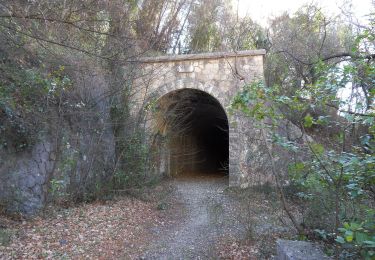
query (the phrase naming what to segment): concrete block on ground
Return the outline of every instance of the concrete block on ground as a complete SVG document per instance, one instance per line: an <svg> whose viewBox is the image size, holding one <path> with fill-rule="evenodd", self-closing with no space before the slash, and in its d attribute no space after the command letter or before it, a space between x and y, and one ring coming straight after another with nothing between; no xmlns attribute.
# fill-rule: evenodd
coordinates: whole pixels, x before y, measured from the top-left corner
<svg viewBox="0 0 375 260"><path fill-rule="evenodd" d="M302 241L282 240L280 239L276 241L277 247L277 255L275 260L327 260L332 259L324 254L322 250L315 244L311 242Z"/></svg>

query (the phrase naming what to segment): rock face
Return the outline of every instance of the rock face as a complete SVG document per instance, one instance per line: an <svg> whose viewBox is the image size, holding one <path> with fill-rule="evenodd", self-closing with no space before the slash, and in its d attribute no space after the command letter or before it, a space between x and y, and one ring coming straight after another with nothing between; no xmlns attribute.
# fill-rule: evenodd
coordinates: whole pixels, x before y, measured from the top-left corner
<svg viewBox="0 0 375 260"><path fill-rule="evenodd" d="M56 145L49 142L47 138L42 138L42 142L33 145L29 150L13 153L0 152L0 206L11 212L19 212L27 216L33 215L43 208L47 201L51 201L62 196L84 196L86 193L93 192L95 185L98 183L104 182L108 175L112 173L111 169L114 163L114 141L113 134L107 127L103 132L95 133L91 127L87 122L83 122L79 127L84 130L84 134L78 132L78 126L73 130L63 129L64 135L64 140L60 144L60 155L56 157ZM52 188L52 181L58 186Z"/></svg>
<svg viewBox="0 0 375 260"><path fill-rule="evenodd" d="M76 76L76 91L80 91L79 95L86 98L84 103L81 98L77 101L71 98L65 112L67 112L59 123L53 120L60 117L54 112L45 115L42 129L38 129L38 133L26 148L12 151L0 148L0 209L12 212L19 212L27 216L35 214L45 206L46 202L61 199L80 199L89 193L95 192L98 184L104 183L113 172L115 152L115 141L110 116L110 98L103 98L104 93L108 93L108 85L102 77L96 76L101 73L93 71L94 76L84 73L87 78ZM86 107L85 103L93 102L96 106ZM0 119L0 128L2 123Z"/></svg>
<svg viewBox="0 0 375 260"><path fill-rule="evenodd" d="M24 152L15 156L3 155L0 171L0 201L7 204L7 209L11 211L23 212L26 215L31 215L35 213L44 206L46 199L46 193L48 178L54 167L54 156L51 143L47 141L35 145L31 151ZM4 157L8 159L5 162Z"/></svg>
<svg viewBox="0 0 375 260"><path fill-rule="evenodd" d="M275 260L328 260L332 258L326 256L321 250L321 249L314 244L310 242L301 241L281 240L277 240L277 255Z"/></svg>

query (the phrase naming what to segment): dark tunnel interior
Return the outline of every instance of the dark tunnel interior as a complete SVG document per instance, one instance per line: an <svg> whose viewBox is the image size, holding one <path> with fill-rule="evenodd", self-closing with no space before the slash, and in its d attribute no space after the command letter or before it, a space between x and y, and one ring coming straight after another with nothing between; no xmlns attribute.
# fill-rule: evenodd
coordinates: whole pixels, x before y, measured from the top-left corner
<svg viewBox="0 0 375 260"><path fill-rule="evenodd" d="M161 98L161 114L167 129L166 134L168 137L168 148L170 152L170 170L173 175L208 174L225 175L228 173L229 141L229 135L228 122L226 114L220 103L213 97L205 92L193 89L182 89L170 93Z"/></svg>

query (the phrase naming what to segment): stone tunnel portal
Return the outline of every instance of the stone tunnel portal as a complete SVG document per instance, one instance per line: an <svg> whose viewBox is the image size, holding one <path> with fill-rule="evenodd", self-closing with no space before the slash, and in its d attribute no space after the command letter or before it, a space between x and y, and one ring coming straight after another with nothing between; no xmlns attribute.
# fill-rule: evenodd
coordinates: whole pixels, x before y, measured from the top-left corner
<svg viewBox="0 0 375 260"><path fill-rule="evenodd" d="M219 101L209 94L201 90L185 88L173 91L160 98L157 105L156 128L163 142L164 147L168 155L167 170L170 175L175 176L189 176L197 174L202 175L228 175L229 139L229 135L228 120L225 112Z"/></svg>

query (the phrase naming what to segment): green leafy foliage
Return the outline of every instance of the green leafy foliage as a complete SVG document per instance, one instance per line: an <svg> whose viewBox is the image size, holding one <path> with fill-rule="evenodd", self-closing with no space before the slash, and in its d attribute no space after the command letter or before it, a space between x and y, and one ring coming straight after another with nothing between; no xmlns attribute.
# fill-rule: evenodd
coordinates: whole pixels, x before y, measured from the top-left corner
<svg viewBox="0 0 375 260"><path fill-rule="evenodd" d="M314 122L313 121L313 117L309 114L305 116L304 119L304 123L303 121L304 127L308 128L312 127Z"/></svg>
<svg viewBox="0 0 375 260"><path fill-rule="evenodd" d="M374 240L375 236L374 221L374 214L367 214L374 205L375 166L374 147L374 112L372 108L374 99L373 83L375 82L374 63L364 57L360 45L365 41L370 41L373 37L373 33L365 32L357 37L356 46L353 50L354 54L365 58L337 66L319 60L313 67L314 73L318 76L314 81L288 94L278 85L266 86L263 82L259 82L245 86L241 92L233 100L232 107L259 122L267 119L267 128L271 130L273 138L267 141L300 155L289 167L289 177L296 196L302 202L304 210L304 224L310 229L315 230L319 237L326 241L334 241L352 256L360 256L366 259L374 259ZM279 126L279 120L286 117L282 111L293 111L293 122L300 127L304 134L313 133L312 139L306 138L303 145L279 136L276 131ZM344 99L338 96L343 91L351 91L356 98ZM335 135L331 135L331 139L323 139L320 135L335 128ZM361 135L353 136L353 130L364 129ZM329 112L333 106L336 114ZM318 130L319 134L315 134L314 130ZM350 85L352 90L347 90Z"/></svg>
<svg viewBox="0 0 375 260"><path fill-rule="evenodd" d="M369 214L368 218L364 221L360 223L356 222L344 222L343 227L339 228L340 235L336 237L335 241L340 244L345 248L350 248L348 249L354 248L360 251L361 256L367 260L372 260L375 256L375 237L374 233L375 229L375 221L374 223L375 215L375 210L369 210Z"/></svg>
<svg viewBox="0 0 375 260"><path fill-rule="evenodd" d="M64 75L64 67L60 67L48 74L44 74L37 69L33 68L23 69L18 65L13 63L0 63L0 70L4 72L0 79L0 116L2 123L0 127L0 148L13 149L17 151L24 149L33 144L38 137L38 133L43 129L43 125L34 115L47 114L50 105L57 102L63 91L67 90L71 85L70 79Z"/></svg>

